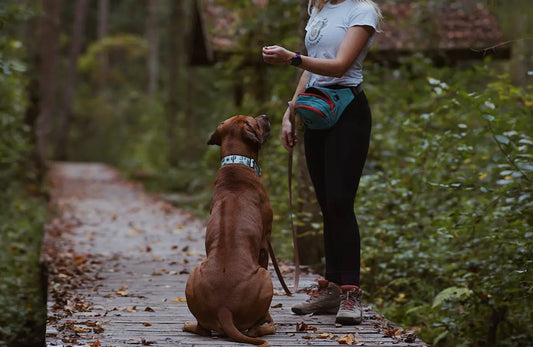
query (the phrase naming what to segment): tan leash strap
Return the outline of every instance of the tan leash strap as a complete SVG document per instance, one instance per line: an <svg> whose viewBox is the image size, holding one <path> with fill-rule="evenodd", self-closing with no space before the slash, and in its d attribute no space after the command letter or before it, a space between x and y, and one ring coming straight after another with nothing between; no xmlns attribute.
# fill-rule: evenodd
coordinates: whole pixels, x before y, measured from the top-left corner
<svg viewBox="0 0 533 347"><path fill-rule="evenodd" d="M276 258L274 252L273 248L270 241L268 243L270 257L274 267L275 271L280 282L285 292L288 296L292 296L292 294L287 285L282 275Z"/></svg>
<svg viewBox="0 0 533 347"><path fill-rule="evenodd" d="M294 262L295 266L294 285L294 291L296 292L298 289L300 273L300 262L298 249L296 229L295 229L293 213L292 185L292 178L293 156L293 147L291 147L289 151L288 158L288 178L289 200L289 209L291 220L292 233L294 252ZM291 125L292 140L296 139L295 138L295 111L293 101L288 102L290 113L289 118Z"/></svg>

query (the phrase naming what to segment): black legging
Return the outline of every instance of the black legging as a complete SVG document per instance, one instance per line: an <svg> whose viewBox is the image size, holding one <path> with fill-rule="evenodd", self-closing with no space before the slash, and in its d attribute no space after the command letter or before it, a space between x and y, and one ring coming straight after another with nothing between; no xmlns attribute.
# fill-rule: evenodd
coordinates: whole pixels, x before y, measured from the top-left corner
<svg viewBox="0 0 533 347"><path fill-rule="evenodd" d="M360 285L360 237L358 225L354 210L354 203L356 194L368 151L371 129L371 113L365 93L362 91L355 98L350 105L346 108L338 122L333 128L326 130L315 130L307 129L304 136L306 160L315 191L323 216L326 265L325 279L341 285Z"/></svg>

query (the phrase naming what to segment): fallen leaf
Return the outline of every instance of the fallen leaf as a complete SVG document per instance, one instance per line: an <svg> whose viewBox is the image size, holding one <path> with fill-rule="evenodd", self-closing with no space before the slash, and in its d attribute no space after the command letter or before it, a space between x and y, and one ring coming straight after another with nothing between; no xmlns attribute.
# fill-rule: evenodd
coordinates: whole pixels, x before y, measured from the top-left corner
<svg viewBox="0 0 533 347"><path fill-rule="evenodd" d="M323 339L329 339L327 338L331 339L335 338L335 335L330 333L321 333L316 336L316 338Z"/></svg>
<svg viewBox="0 0 533 347"><path fill-rule="evenodd" d="M100 344L99 340L97 340L91 345L89 346L92 347L102 347L101 342Z"/></svg>
<svg viewBox="0 0 533 347"><path fill-rule="evenodd" d="M306 331L307 327L307 323L306 325L303 321L302 323L297 323L296 326L296 330L297 332L301 332Z"/></svg>
<svg viewBox="0 0 533 347"><path fill-rule="evenodd" d="M123 286L117 291L116 292L117 295L122 296L129 296L129 294L127 290L128 286L126 285Z"/></svg>
<svg viewBox="0 0 533 347"><path fill-rule="evenodd" d="M282 308L282 303L279 303L270 307L274 309L275 308Z"/></svg>
<svg viewBox="0 0 533 347"><path fill-rule="evenodd" d="M318 330L316 327L307 325L306 323L302 322L299 324L297 323L296 327L296 331L300 332L309 331L316 331Z"/></svg>
<svg viewBox="0 0 533 347"><path fill-rule="evenodd" d="M337 339L337 341L339 344L343 344L352 345L355 343L359 343L358 339L352 334L347 334L349 335L345 335Z"/></svg>
<svg viewBox="0 0 533 347"><path fill-rule="evenodd" d="M72 328L78 333L87 333L92 331L92 329L91 328L87 328L75 326Z"/></svg>
<svg viewBox="0 0 533 347"><path fill-rule="evenodd" d="M181 299L178 295L178 297L175 298L177 299L173 299L170 301L177 302L186 302L186 299L182 298Z"/></svg>
<svg viewBox="0 0 533 347"><path fill-rule="evenodd" d="M145 232L144 230L141 230L133 228L134 229L132 229L128 232L128 236L135 236Z"/></svg>
<svg viewBox="0 0 533 347"><path fill-rule="evenodd" d="M152 324L147 322L145 322L144 321L143 326L148 326L146 327L151 326L152 326Z"/></svg>
<svg viewBox="0 0 533 347"><path fill-rule="evenodd" d="M383 332L386 337L396 337L401 336L402 332L402 330L397 328L393 328L391 329L385 329Z"/></svg>
<svg viewBox="0 0 533 347"><path fill-rule="evenodd" d="M144 311L149 312L155 312L152 308L148 307L146 307Z"/></svg>

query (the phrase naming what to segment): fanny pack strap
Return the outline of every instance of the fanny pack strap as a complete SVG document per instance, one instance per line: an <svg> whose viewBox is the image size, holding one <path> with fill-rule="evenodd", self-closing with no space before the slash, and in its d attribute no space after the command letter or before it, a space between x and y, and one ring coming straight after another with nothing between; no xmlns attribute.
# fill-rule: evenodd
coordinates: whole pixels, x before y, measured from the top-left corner
<svg viewBox="0 0 533 347"><path fill-rule="evenodd" d="M336 85L326 86L323 88L338 89L342 89L349 88L352 92L354 96L356 96L363 92L363 88L362 83L361 83L356 86L352 86L346 87L348 86ZM309 85L306 86L309 87Z"/></svg>

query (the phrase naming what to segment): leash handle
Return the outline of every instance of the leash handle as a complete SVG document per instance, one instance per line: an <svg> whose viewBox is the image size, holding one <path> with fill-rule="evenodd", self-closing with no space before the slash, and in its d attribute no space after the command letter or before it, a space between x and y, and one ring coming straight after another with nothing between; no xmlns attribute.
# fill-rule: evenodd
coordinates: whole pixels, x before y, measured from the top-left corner
<svg viewBox="0 0 533 347"><path fill-rule="evenodd" d="M300 262L298 249L297 236L296 229L294 223L293 210L292 187L292 178L293 156L293 147L291 147L288 154L288 178L289 200L289 209L291 220L292 233L294 253L295 274L294 277L294 289L295 293L298 289L300 272ZM293 101L288 101L289 111L289 120L291 124L291 135L294 142L295 139L295 110Z"/></svg>

